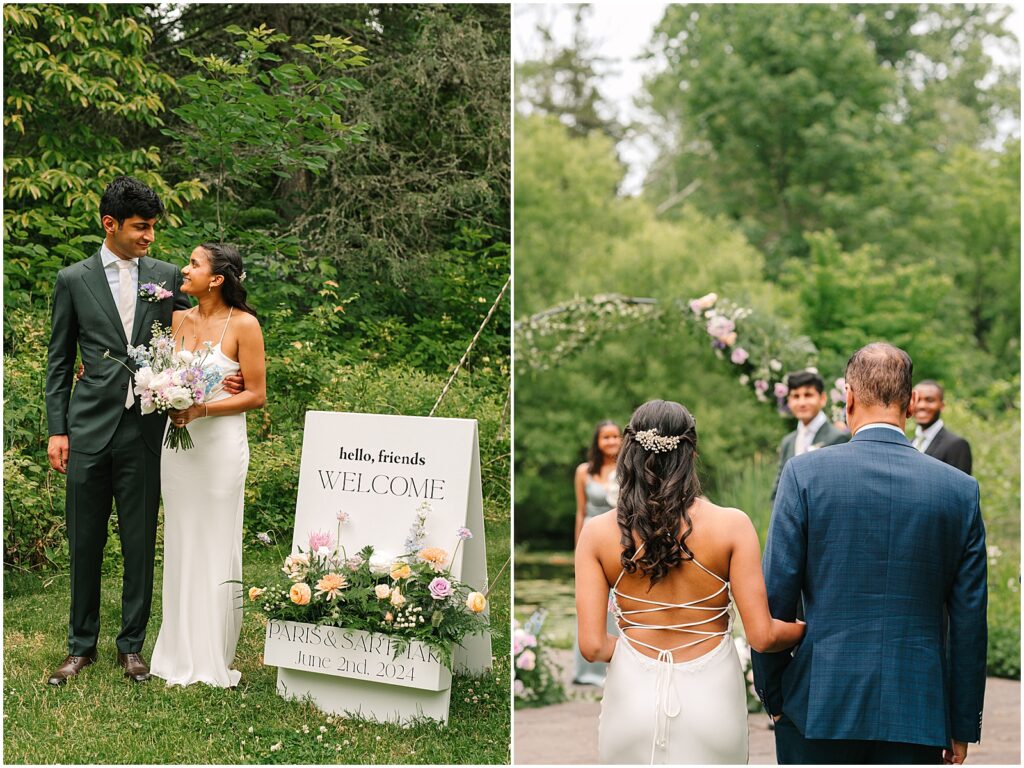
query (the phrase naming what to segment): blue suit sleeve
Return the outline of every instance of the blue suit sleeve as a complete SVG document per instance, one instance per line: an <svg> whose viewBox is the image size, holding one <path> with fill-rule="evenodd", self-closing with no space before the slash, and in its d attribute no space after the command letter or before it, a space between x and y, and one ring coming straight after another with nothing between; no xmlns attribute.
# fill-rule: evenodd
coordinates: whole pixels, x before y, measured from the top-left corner
<svg viewBox="0 0 1024 768"><path fill-rule="evenodd" d="M773 617L785 621L793 621L796 617L805 573L807 540L807 521L806 510L796 478L792 462L787 462L779 481L779 488L772 513L763 560L763 566L770 612ZM773 715L780 714L783 708L782 677L792 658L790 649L776 653L752 653L752 663L757 693L768 712Z"/></svg>
<svg viewBox="0 0 1024 768"><path fill-rule="evenodd" d="M977 485L975 481L976 498L965 546L948 599L951 687L951 726L953 739L966 742L978 742L980 737L986 675L987 633L987 554L984 525L982 520Z"/></svg>

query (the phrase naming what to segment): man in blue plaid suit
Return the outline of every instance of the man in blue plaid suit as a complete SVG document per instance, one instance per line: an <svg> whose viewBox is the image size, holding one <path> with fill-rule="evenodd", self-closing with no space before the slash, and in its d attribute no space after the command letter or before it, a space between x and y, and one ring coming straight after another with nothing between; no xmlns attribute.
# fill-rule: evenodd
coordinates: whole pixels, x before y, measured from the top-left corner
<svg viewBox="0 0 1024 768"><path fill-rule="evenodd" d="M969 743L980 739L986 668L987 556L977 480L915 450L904 434L906 417L913 411L912 363L905 351L879 342L858 350L847 363L847 422L854 435L851 442L799 456L788 462L781 476L762 562L772 616L793 621L802 595L807 625L805 637L794 653L752 654L757 693L775 722L776 753L780 764L879 763L963 763Z"/></svg>

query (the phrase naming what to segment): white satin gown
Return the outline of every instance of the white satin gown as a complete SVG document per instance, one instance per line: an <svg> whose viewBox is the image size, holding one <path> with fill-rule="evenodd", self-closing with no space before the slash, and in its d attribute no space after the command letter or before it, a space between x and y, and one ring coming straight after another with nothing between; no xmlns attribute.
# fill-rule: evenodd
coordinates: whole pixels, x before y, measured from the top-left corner
<svg viewBox="0 0 1024 768"><path fill-rule="evenodd" d="M745 764L748 760L748 740L745 679L732 636L733 604L729 584L695 560L689 561L721 582L721 588L705 597L676 605L622 594L618 589L621 573L612 590L614 611L621 630L606 676L598 732L598 753L601 764ZM694 636L693 640L666 650L630 637L630 629L657 629ZM675 625L646 623L633 617L655 618L659 612L683 608L706 612L707 619ZM673 651L694 646L705 642L709 652L691 661L673 661ZM698 628L727 615L727 629L716 632ZM620 596L647 607L624 612L619 605ZM725 606L701 605L725 592L729 599ZM635 646L642 646L659 653L656 659L641 653Z"/></svg>
<svg viewBox="0 0 1024 768"><path fill-rule="evenodd" d="M161 487L164 509L164 564L162 594L162 621L152 658L151 673L171 685L188 685L199 681L216 687L230 687L238 684L241 674L232 668L242 623L242 587L240 583L242 576L242 534L244 491L249 459L245 414L197 418L187 426L195 446L188 450L163 449L161 460ZM240 366L221 352L222 336L203 366L217 365L226 376L239 372ZM210 398L209 403L230 396L222 391Z"/></svg>

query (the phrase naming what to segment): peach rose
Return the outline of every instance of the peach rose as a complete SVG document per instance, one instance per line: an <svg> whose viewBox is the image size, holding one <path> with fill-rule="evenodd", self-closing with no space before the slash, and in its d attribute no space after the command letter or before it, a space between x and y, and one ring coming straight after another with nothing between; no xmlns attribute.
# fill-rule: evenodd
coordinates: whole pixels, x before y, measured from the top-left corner
<svg viewBox="0 0 1024 768"><path fill-rule="evenodd" d="M255 587L251 587L248 592L248 596L251 601L256 601L265 591L265 589Z"/></svg>
<svg viewBox="0 0 1024 768"><path fill-rule="evenodd" d="M466 605L469 610L475 613L480 613L485 610L487 602L485 596L479 592L470 592L466 600Z"/></svg>
<svg viewBox="0 0 1024 768"><path fill-rule="evenodd" d="M374 591L376 598L381 600L389 598L391 594L391 589L388 585L384 584L379 584L375 586Z"/></svg>
<svg viewBox="0 0 1024 768"><path fill-rule="evenodd" d="M299 582L292 585L289 591L289 595L292 602L298 605L307 605L310 601L312 594L310 586L303 582Z"/></svg>
<svg viewBox="0 0 1024 768"><path fill-rule="evenodd" d="M396 607L400 607L406 603L406 599L399 589L397 587L392 590L390 601L392 605Z"/></svg>
<svg viewBox="0 0 1024 768"><path fill-rule="evenodd" d="M408 564L399 562L392 565L390 576L393 580L398 580L408 578L411 574L411 569Z"/></svg>

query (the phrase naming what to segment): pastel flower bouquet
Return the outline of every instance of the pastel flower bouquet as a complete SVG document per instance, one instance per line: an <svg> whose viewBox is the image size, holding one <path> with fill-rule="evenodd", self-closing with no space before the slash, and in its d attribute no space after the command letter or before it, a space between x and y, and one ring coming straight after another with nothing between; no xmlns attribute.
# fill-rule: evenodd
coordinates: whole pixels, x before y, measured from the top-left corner
<svg viewBox="0 0 1024 768"><path fill-rule="evenodd" d="M223 379L223 372L216 366L204 367L205 360L212 352L212 346L208 341L200 352L194 353L185 349L176 350L171 329L165 328L157 321L152 325L152 338L149 345L127 346L127 356L138 366L136 371L111 355L108 349L103 357L114 360L134 374L134 394L139 398L142 415L187 409L193 405L207 402ZM170 424L164 445L175 450L192 448L194 444L187 428Z"/></svg>
<svg viewBox="0 0 1024 768"><path fill-rule="evenodd" d="M513 688L516 707L542 706L566 700L566 693L555 671L551 669L544 653L541 640L541 631L547 614L546 610L542 609L533 613L525 623L521 624L517 619L514 623L513 642L513 653L514 677Z"/></svg>
<svg viewBox="0 0 1024 768"><path fill-rule="evenodd" d="M386 634L392 637L395 656L404 651L409 641L418 641L434 647L446 666L451 667L451 644L459 644L468 635L484 632L488 625L486 595L453 578L451 568L462 542L473 537L468 528L458 528L454 533L455 542L451 554L439 547L423 547L424 523L429 506L423 503L406 544L413 544L406 553L390 559L376 555L373 546L365 546L350 557L340 543L342 526L348 519L347 513L338 512L337 532L313 531L308 536L308 547L285 557L282 569L283 578L276 584L250 587L247 595L269 619L317 624Z"/></svg>

